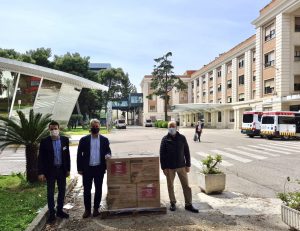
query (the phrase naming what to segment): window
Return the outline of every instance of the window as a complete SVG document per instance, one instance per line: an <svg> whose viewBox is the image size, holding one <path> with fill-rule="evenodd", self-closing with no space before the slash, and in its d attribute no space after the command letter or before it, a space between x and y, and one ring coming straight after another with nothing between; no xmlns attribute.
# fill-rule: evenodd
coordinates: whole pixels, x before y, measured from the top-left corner
<svg viewBox="0 0 300 231"><path fill-rule="evenodd" d="M300 17L295 17L295 32L300 32Z"/></svg>
<svg viewBox="0 0 300 231"><path fill-rule="evenodd" d="M275 62L274 59L275 61L275 52L273 51L264 55L265 59L265 60L264 64L265 68L272 66L274 66Z"/></svg>
<svg viewBox="0 0 300 231"><path fill-rule="evenodd" d="M252 58L254 63L256 60L256 51L253 51L252 54Z"/></svg>
<svg viewBox="0 0 300 231"><path fill-rule="evenodd" d="M220 104L222 103L221 98L219 98L217 102Z"/></svg>
<svg viewBox="0 0 300 231"><path fill-rule="evenodd" d="M200 81L198 78L196 81L197 83L198 88L199 87Z"/></svg>
<svg viewBox="0 0 300 231"><path fill-rule="evenodd" d="M239 61L239 65L238 63L239 68L243 68L244 66L244 58L240 58Z"/></svg>
<svg viewBox="0 0 300 231"><path fill-rule="evenodd" d="M212 81L213 79L213 73L210 73L209 76L209 80Z"/></svg>
<svg viewBox="0 0 300 231"><path fill-rule="evenodd" d="M274 116L263 116L262 119L262 124L274 124Z"/></svg>
<svg viewBox="0 0 300 231"><path fill-rule="evenodd" d="M253 74L252 79L254 83L256 80L256 71L253 71Z"/></svg>
<svg viewBox="0 0 300 231"><path fill-rule="evenodd" d="M244 101L245 99L245 95L246 94L242 93L240 94L239 95L239 101Z"/></svg>
<svg viewBox="0 0 300 231"><path fill-rule="evenodd" d="M252 93L252 99L255 99L256 97L256 90L253 90Z"/></svg>
<svg viewBox="0 0 300 231"><path fill-rule="evenodd" d="M228 89L232 88L232 80L231 79L227 81L227 87Z"/></svg>
<svg viewBox="0 0 300 231"><path fill-rule="evenodd" d="M300 75L295 75L294 78L294 91L300 91Z"/></svg>
<svg viewBox="0 0 300 231"><path fill-rule="evenodd" d="M194 89L194 82L191 83L192 89Z"/></svg>
<svg viewBox="0 0 300 231"><path fill-rule="evenodd" d="M217 73L217 77L221 77L222 74L221 69L218 69Z"/></svg>
<svg viewBox="0 0 300 231"><path fill-rule="evenodd" d="M239 85L244 85L244 75L240 75L242 76L239 76Z"/></svg>
<svg viewBox="0 0 300 231"><path fill-rule="evenodd" d="M228 97L227 98L227 103L232 103L232 97L230 96Z"/></svg>
<svg viewBox="0 0 300 231"><path fill-rule="evenodd" d="M211 113L208 113L208 121L210 124L211 120Z"/></svg>
<svg viewBox="0 0 300 231"><path fill-rule="evenodd" d="M295 47L294 61L300 61L300 47Z"/></svg>
<svg viewBox="0 0 300 231"><path fill-rule="evenodd" d="M210 87L209 92L210 90L210 95L214 94L213 93L213 87Z"/></svg>
<svg viewBox="0 0 300 231"><path fill-rule="evenodd" d="M219 92L221 92L222 88L221 84L219 84L217 90Z"/></svg>
<svg viewBox="0 0 300 231"><path fill-rule="evenodd" d="M222 122L222 114L219 110L218 115L218 122Z"/></svg>
<svg viewBox="0 0 300 231"><path fill-rule="evenodd" d="M270 25L265 28L265 41L268 41L274 38L275 36L275 25L274 23Z"/></svg>
<svg viewBox="0 0 300 231"><path fill-rule="evenodd" d="M230 110L229 115L229 122L234 122L234 110Z"/></svg>
<svg viewBox="0 0 300 231"><path fill-rule="evenodd" d="M150 112L156 112L156 106L151 106L150 104L149 111Z"/></svg>
<svg viewBox="0 0 300 231"><path fill-rule="evenodd" d="M274 91L274 78L267 80L264 81L264 94L272 94Z"/></svg>
<svg viewBox="0 0 300 231"><path fill-rule="evenodd" d="M227 66L227 73L231 73L232 71L232 66L233 65L229 64Z"/></svg>

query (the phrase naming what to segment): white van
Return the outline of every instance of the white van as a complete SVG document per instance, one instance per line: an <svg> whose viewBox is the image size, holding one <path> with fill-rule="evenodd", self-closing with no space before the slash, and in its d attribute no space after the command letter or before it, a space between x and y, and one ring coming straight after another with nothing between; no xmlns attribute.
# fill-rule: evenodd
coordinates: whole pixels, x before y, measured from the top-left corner
<svg viewBox="0 0 300 231"><path fill-rule="evenodd" d="M125 119L117 119L116 122L115 127L118 129L122 129L120 128L126 129L126 126Z"/></svg>
<svg viewBox="0 0 300 231"><path fill-rule="evenodd" d="M241 133L245 134L250 137L252 138L255 136L260 136L261 124L261 118L263 113L261 112L249 111L247 111L243 113L243 120L242 124Z"/></svg>
<svg viewBox="0 0 300 231"><path fill-rule="evenodd" d="M146 119L145 123L145 127L152 127L153 125L152 120L150 119Z"/></svg>
<svg viewBox="0 0 300 231"><path fill-rule="evenodd" d="M276 138L288 139L296 136L296 130L295 113L290 111L270 112L272 111L268 112L263 112L263 114L261 124L261 134L265 137L269 139Z"/></svg>

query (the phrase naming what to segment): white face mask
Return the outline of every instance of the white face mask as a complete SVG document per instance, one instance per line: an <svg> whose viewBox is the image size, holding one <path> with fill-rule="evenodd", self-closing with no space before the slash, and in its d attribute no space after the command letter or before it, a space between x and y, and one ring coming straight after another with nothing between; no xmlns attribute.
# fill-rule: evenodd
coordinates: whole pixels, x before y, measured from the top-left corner
<svg viewBox="0 0 300 231"><path fill-rule="evenodd" d="M168 133L172 135L175 135L176 133L176 128L168 128Z"/></svg>
<svg viewBox="0 0 300 231"><path fill-rule="evenodd" d="M50 132L50 136L56 137L59 136L59 130L51 130Z"/></svg>

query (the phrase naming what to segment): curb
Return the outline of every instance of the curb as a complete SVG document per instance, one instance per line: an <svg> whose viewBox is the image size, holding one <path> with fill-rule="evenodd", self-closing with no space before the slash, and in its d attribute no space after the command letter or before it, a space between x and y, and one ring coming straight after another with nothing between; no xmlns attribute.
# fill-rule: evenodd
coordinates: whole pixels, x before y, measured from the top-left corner
<svg viewBox="0 0 300 231"><path fill-rule="evenodd" d="M34 219L28 226L25 230L26 231L38 231L42 230L45 226L47 221L48 213L48 205L45 205ZM69 194L70 192L75 186L78 180L78 178L76 175L71 181L69 185L67 186L65 195ZM57 193L56 196L54 197L57 197Z"/></svg>

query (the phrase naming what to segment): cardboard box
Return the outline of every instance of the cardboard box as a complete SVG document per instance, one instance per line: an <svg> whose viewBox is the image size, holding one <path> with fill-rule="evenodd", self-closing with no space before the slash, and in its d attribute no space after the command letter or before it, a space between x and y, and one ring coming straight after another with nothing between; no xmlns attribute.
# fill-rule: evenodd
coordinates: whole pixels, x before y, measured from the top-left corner
<svg viewBox="0 0 300 231"><path fill-rule="evenodd" d="M108 188L107 199L106 197L108 209L114 209L129 208L133 208L137 207L137 197L136 184L120 184L116 185L109 185Z"/></svg>
<svg viewBox="0 0 300 231"><path fill-rule="evenodd" d="M130 171L131 183L138 183L146 181L155 181L159 180L159 157L136 157L130 159Z"/></svg>
<svg viewBox="0 0 300 231"><path fill-rule="evenodd" d="M130 178L130 159L128 158L112 158L107 160L107 183L108 185L121 184L126 184L130 183L131 179Z"/></svg>
<svg viewBox="0 0 300 231"><path fill-rule="evenodd" d="M137 206L140 207L160 207L160 185L159 181L151 181L147 182L139 183L137 185Z"/></svg>

